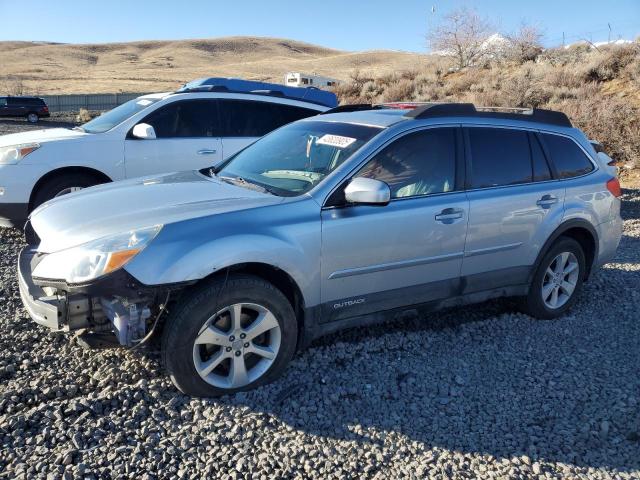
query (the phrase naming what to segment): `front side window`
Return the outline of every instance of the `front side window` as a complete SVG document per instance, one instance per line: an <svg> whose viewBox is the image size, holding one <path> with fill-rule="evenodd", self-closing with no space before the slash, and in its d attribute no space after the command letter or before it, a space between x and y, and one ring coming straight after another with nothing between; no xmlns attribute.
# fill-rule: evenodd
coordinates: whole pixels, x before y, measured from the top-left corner
<svg viewBox="0 0 640 480"><path fill-rule="evenodd" d="M376 155L356 176L371 178L387 183L391 191L391 198L398 198L419 196L449 192L453 190L455 186L456 157L455 152L455 128L436 128L408 134L393 142Z"/></svg>
<svg viewBox="0 0 640 480"><path fill-rule="evenodd" d="M109 111L82 125L81 129L88 133L102 133L110 130L144 109L148 108L159 100L155 98L137 98L123 104Z"/></svg>
<svg viewBox="0 0 640 480"><path fill-rule="evenodd" d="M528 183L532 181L532 163L528 135L526 131L510 129L477 127L468 127L471 159L471 188L483 188Z"/></svg>
<svg viewBox="0 0 640 480"><path fill-rule="evenodd" d="M215 137L220 135L218 119L217 103L215 99L194 99L174 102L160 108L141 121L154 127L157 138L182 138L205 137Z"/></svg>
<svg viewBox="0 0 640 480"><path fill-rule="evenodd" d="M376 127L320 121L302 121L287 125L264 137L240 152L216 173L219 178L237 185L254 184L280 196L295 196L305 193L320 183L325 177L348 159L363 145L383 129Z"/></svg>
<svg viewBox="0 0 640 480"><path fill-rule="evenodd" d="M559 178L569 178L583 175L589 173L594 169L593 165L586 155L574 141L569 138L563 136L550 134L541 134L552 161L556 169Z"/></svg>
<svg viewBox="0 0 640 480"><path fill-rule="evenodd" d="M6 98L0 98L0 107L3 107L7 105L7 101Z"/></svg>

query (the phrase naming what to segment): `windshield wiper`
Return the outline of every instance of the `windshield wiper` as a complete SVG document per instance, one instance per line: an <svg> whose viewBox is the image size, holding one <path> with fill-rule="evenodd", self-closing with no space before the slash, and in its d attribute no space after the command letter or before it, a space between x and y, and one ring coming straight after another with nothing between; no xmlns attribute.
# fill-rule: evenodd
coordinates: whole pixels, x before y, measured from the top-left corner
<svg viewBox="0 0 640 480"><path fill-rule="evenodd" d="M248 188L252 190L259 191L263 193L269 193L273 195L277 195L274 191L267 187L255 182L249 181L241 177L217 176L222 180L234 185L243 187Z"/></svg>

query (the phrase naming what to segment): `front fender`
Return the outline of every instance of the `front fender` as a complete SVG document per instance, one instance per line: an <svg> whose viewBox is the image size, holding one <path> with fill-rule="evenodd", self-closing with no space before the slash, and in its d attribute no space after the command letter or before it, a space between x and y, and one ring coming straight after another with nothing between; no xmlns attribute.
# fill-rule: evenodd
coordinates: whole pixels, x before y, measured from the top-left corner
<svg viewBox="0 0 640 480"><path fill-rule="evenodd" d="M215 222L206 230L192 225L186 224L167 225L149 247L131 261L125 268L132 276L145 285L154 286L200 280L225 268L244 263L260 263L281 269L295 281L303 295L305 305L314 305L319 302L320 252L320 227L318 222L294 226L286 225L278 226L278 221L268 227L263 226L264 233L243 232L234 234L216 235L216 231L232 231L237 230L231 225ZM254 229L259 231L261 226L254 224ZM195 222L201 226L203 222Z"/></svg>

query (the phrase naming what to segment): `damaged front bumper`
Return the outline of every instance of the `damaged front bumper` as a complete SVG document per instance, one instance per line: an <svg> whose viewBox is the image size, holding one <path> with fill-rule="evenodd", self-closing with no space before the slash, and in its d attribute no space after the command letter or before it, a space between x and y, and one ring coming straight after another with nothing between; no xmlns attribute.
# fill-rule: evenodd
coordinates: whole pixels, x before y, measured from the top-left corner
<svg viewBox="0 0 640 480"><path fill-rule="evenodd" d="M43 256L32 247L26 247L20 252L18 266L18 277L21 299L28 313L35 322L55 331L71 331L85 329L94 333L113 331L121 345L133 346L146 335L149 323L160 310L160 303L168 297L168 293L172 288L159 288L143 286L123 269L84 285L70 285L52 280L42 281L32 279L32 272Z"/></svg>

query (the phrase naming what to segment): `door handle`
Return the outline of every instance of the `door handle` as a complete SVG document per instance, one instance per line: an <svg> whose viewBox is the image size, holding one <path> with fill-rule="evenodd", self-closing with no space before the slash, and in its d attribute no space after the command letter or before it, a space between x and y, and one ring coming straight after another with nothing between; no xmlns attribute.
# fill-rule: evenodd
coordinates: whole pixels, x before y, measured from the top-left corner
<svg viewBox="0 0 640 480"><path fill-rule="evenodd" d="M209 155L216 154L217 152L217 150L213 149L202 149L197 152L198 155Z"/></svg>
<svg viewBox="0 0 640 480"><path fill-rule="evenodd" d="M539 206L546 209L550 208L552 205L557 203L558 201L557 197L554 196L549 194L547 194L543 196L535 203Z"/></svg>
<svg viewBox="0 0 640 480"><path fill-rule="evenodd" d="M462 209L450 208L446 208L439 213L435 215L435 220L441 223L448 224L454 223L454 221L462 218L464 212Z"/></svg>

